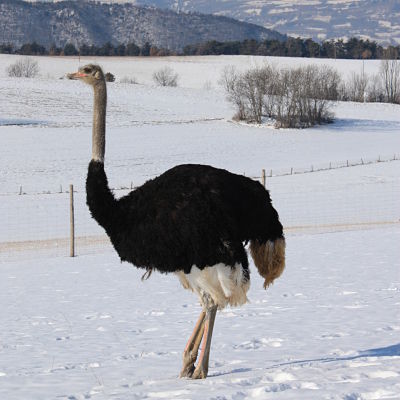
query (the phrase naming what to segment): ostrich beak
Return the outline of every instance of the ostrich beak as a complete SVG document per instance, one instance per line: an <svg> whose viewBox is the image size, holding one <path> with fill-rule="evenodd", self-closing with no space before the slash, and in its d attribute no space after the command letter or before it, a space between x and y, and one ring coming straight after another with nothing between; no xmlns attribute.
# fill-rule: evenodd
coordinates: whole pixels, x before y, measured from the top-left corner
<svg viewBox="0 0 400 400"><path fill-rule="evenodd" d="M78 72L72 73L67 74L67 78L73 80L78 80L87 76L88 75L83 73L79 71Z"/></svg>

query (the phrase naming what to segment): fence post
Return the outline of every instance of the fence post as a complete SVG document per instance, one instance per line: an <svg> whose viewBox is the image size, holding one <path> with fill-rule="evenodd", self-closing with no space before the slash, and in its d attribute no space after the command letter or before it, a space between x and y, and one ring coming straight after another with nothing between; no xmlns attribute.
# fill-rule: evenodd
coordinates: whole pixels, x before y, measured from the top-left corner
<svg viewBox="0 0 400 400"><path fill-rule="evenodd" d="M266 173L265 169L262 169L262 174L261 176L262 184L264 187L265 189L266 185Z"/></svg>
<svg viewBox="0 0 400 400"><path fill-rule="evenodd" d="M74 201L73 186L71 183L70 188L70 257L75 257L75 235L74 216Z"/></svg>

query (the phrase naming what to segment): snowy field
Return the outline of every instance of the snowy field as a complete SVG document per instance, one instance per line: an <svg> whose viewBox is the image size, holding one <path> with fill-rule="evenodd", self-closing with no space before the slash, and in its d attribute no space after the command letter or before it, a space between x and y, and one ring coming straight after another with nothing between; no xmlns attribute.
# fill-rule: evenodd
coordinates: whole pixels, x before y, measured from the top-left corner
<svg viewBox="0 0 400 400"><path fill-rule="evenodd" d="M0 399L262 399L330 399L359 400L400 399L400 203L400 161L389 161L309 173L281 176L292 168L298 172L363 160L389 159L400 152L400 106L380 104L337 104L335 124L303 130L282 130L232 123L233 110L217 82L225 65L235 65L240 69L265 62L262 57L217 57L137 59L85 59L37 58L41 75L35 79L10 79L4 71L17 57L0 55L0 302ZM101 230L89 217L85 206L84 183L90 154L92 98L89 86L59 78L91 60L98 62L118 77L116 83L108 85L109 95L106 168L111 186L117 188L140 184L178 163L206 163L258 178L263 168L274 173L266 182L287 233L287 267L282 277L265 292L261 280L252 266L252 284L249 293L250 303L238 309L228 309L218 313L213 338L209 375L205 381L178 380L182 353L200 310L196 296L182 289L174 276L155 275L142 284L140 272L128 264L121 264L106 241L91 254L82 250L73 260L62 253L35 250L35 240L59 240L69 236L68 195L56 193L73 182L75 189L78 236L102 236ZM177 71L180 78L178 88L155 88L151 81L151 73L168 64ZM329 63L345 74L361 71L362 62L350 60L312 60L317 63ZM311 60L270 59L277 65L297 65ZM366 72L377 73L380 62L364 62ZM138 85L119 83L123 77L136 78Z"/></svg>

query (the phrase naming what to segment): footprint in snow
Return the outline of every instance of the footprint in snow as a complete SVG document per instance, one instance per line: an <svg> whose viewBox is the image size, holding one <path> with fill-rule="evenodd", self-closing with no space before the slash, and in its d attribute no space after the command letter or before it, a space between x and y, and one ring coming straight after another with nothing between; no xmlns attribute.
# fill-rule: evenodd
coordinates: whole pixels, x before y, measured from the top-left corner
<svg viewBox="0 0 400 400"><path fill-rule="evenodd" d="M256 385L260 382L262 378L260 377L255 377L253 378L235 378L231 380L232 383L236 385L243 386L243 387Z"/></svg>
<svg viewBox="0 0 400 400"><path fill-rule="evenodd" d="M242 348L247 350L252 349L257 349L261 347L280 347L282 346L282 342L283 340L279 338L264 338L260 339L252 339L251 341L247 341L240 344L241 345L234 346L234 348Z"/></svg>
<svg viewBox="0 0 400 400"><path fill-rule="evenodd" d="M368 374L368 377L372 379L381 379L396 378L400 375L397 372L388 370L377 370L379 371L374 371Z"/></svg>
<svg viewBox="0 0 400 400"><path fill-rule="evenodd" d="M108 319L113 317L112 316L108 314L101 314L95 313L97 314L86 315L84 318L87 320Z"/></svg>
<svg viewBox="0 0 400 400"><path fill-rule="evenodd" d="M56 341L60 341L69 340L70 338L70 336L67 336L63 337L58 337L57 336Z"/></svg>

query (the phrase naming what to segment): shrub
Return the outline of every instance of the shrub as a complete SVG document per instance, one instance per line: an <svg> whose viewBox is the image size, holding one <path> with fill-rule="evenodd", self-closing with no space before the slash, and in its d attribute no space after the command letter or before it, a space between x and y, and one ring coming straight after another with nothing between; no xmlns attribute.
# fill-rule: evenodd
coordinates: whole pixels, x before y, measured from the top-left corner
<svg viewBox="0 0 400 400"><path fill-rule="evenodd" d="M178 74L171 68L167 66L155 72L154 71L153 78L154 82L159 86L165 86L176 87L178 83Z"/></svg>
<svg viewBox="0 0 400 400"><path fill-rule="evenodd" d="M390 97L387 93L391 93L390 86L385 83L387 78L387 74L382 74L382 69L379 75L370 75L363 73L352 73L349 80L346 82L342 82L340 86L338 99L342 101L366 102L395 102L395 97L390 101ZM399 95L400 93L400 87L399 89Z"/></svg>
<svg viewBox="0 0 400 400"><path fill-rule="evenodd" d="M386 101L389 103L395 103L400 104L400 61L393 59L386 59L381 61L380 70L380 74L386 97Z"/></svg>
<svg viewBox="0 0 400 400"><path fill-rule="evenodd" d="M138 84L138 82L136 78L134 77L125 77L127 76L123 77L120 81L120 83L131 84Z"/></svg>
<svg viewBox="0 0 400 400"><path fill-rule="evenodd" d="M220 82L224 87L228 95L228 100L235 104L237 110L234 118L248 122L261 123L263 117L274 118L276 127L304 127L331 121L332 117L330 110L333 101L337 100L339 92L340 77L336 71L328 67L321 67L311 66L279 70L268 64L260 68L255 68L240 74L232 67L226 68L223 72Z"/></svg>
<svg viewBox="0 0 400 400"><path fill-rule="evenodd" d="M38 62L30 58L27 57L22 59L17 60L14 64L9 65L7 69L7 73L9 77L19 77L32 78L37 76L39 72Z"/></svg>
<svg viewBox="0 0 400 400"><path fill-rule="evenodd" d="M224 69L219 82L224 88L227 94L227 99L236 106L237 112L233 118L236 120L246 120L245 106L244 102L245 100L241 92L241 84L240 86L241 77L240 75L233 66L228 66L224 68Z"/></svg>
<svg viewBox="0 0 400 400"><path fill-rule="evenodd" d="M385 94L384 89L382 85L382 81L380 76L378 75L374 75L369 78L369 80L367 90L367 96L366 101L371 102L384 102L385 100Z"/></svg>
<svg viewBox="0 0 400 400"><path fill-rule="evenodd" d="M353 72L345 88L345 98L347 101L362 102L366 101L367 95L367 89L368 85L369 77L368 75L362 72L358 73Z"/></svg>
<svg viewBox="0 0 400 400"><path fill-rule="evenodd" d="M113 82L115 81L115 77L112 73L108 72L105 74L105 78L106 82Z"/></svg>

